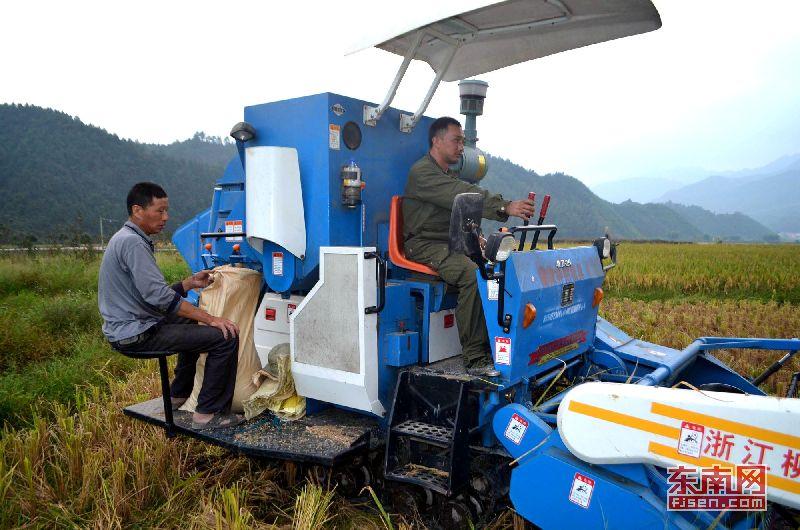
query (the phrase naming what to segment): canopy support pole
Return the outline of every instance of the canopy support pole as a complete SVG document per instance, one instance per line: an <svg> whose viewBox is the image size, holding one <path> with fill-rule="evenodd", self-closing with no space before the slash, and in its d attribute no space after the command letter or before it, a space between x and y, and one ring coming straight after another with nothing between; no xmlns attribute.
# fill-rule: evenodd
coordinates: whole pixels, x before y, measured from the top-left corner
<svg viewBox="0 0 800 530"><path fill-rule="evenodd" d="M403 61L392 83L386 96L381 104L377 107L373 107L365 105L363 111L363 120L365 125L374 127L394 98L397 90L402 79L406 72L409 65L421 43L426 31L424 29L418 31L412 45L406 53Z"/></svg>
<svg viewBox="0 0 800 530"><path fill-rule="evenodd" d="M423 115L460 45L461 41L431 28L427 27L418 30L410 47L406 53L386 96L381 104L376 107L365 105L363 109L363 123L368 126L375 126L392 101L412 59L421 45L424 37L429 35L451 46L443 67L436 75L420 106L414 115L400 114L400 131L408 133L413 129Z"/></svg>
<svg viewBox="0 0 800 530"><path fill-rule="evenodd" d="M400 119L400 128L401 132L410 133L423 115L443 77L450 65L460 45L459 41L453 41L446 60L435 77L424 99L414 115L401 114Z"/></svg>

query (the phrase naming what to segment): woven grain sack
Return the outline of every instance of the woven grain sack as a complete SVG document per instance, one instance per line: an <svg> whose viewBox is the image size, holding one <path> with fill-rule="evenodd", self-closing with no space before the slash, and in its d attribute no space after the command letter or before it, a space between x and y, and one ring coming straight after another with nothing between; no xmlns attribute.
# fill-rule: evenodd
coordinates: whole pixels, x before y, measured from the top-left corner
<svg viewBox="0 0 800 530"><path fill-rule="evenodd" d="M257 307L262 281L262 274L251 269L226 265L216 268L212 271L214 282L204 289L200 297L199 307L212 315L228 319L237 324L240 330L239 339L238 364L235 389L232 401L232 412L243 412L242 402L250 397L258 388L253 382L253 377L261 368L254 342L254 318ZM194 412L203 378L206 354L202 354L197 361L193 392L180 409Z"/></svg>

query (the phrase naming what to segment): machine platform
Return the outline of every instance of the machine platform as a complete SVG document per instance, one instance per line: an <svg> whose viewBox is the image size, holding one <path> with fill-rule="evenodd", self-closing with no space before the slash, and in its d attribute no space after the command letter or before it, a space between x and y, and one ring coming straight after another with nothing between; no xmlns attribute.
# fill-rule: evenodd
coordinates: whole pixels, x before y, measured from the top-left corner
<svg viewBox="0 0 800 530"><path fill-rule="evenodd" d="M461 355L458 355L425 365L413 366L410 371L417 373L432 374L444 376L453 379L457 379L467 381L472 380L477 378L468 374Z"/></svg>
<svg viewBox="0 0 800 530"><path fill-rule="evenodd" d="M377 419L334 408L330 408L317 414L294 421L283 421L268 412L235 427L210 431L200 431L191 429L191 413L183 411L174 411L175 432L223 447L233 452L253 457L275 458L327 465L333 465L370 447L370 443L380 442ZM128 416L164 427L165 421L162 400L160 397L124 408L124 413Z"/></svg>

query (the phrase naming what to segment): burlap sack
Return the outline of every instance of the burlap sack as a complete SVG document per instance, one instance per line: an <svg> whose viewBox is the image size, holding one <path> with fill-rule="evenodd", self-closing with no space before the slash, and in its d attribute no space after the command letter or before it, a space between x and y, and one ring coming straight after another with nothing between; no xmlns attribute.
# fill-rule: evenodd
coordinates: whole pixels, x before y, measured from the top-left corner
<svg viewBox="0 0 800 530"><path fill-rule="evenodd" d="M253 382L259 389L243 403L245 418L249 420L266 410L270 410L278 417L284 420L294 420L302 418L305 414L306 406L306 399L297 395L291 371L290 348L288 342L273 347L268 356L268 366L254 374Z"/></svg>
<svg viewBox="0 0 800 530"><path fill-rule="evenodd" d="M201 293L199 307L212 315L228 319L236 323L240 330L237 374L234 394L232 402L232 411L239 413L243 411L242 402L251 396L258 388L253 382L253 377L261 368L254 342L254 318L262 282L262 273L246 268L242 268L226 265L216 268L212 272L215 281ZM203 379L206 354L201 354L197 362L193 390L190 396L180 409L194 412Z"/></svg>

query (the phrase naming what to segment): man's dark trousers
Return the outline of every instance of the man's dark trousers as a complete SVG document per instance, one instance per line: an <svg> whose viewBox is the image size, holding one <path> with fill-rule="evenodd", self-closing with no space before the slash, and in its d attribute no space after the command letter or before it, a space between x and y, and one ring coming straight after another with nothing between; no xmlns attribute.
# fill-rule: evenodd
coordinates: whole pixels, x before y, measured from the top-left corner
<svg viewBox="0 0 800 530"><path fill-rule="evenodd" d="M122 352L161 351L179 351L174 380L171 384L171 395L175 398L184 398L190 396L193 386L197 359L201 353L208 353L205 363L203 383L198 398L196 412L204 414L229 411L234 391L238 361L238 337L230 337L226 340L221 331L215 327L198 325L195 321L171 315L146 332L144 338L132 344L113 346Z"/></svg>

